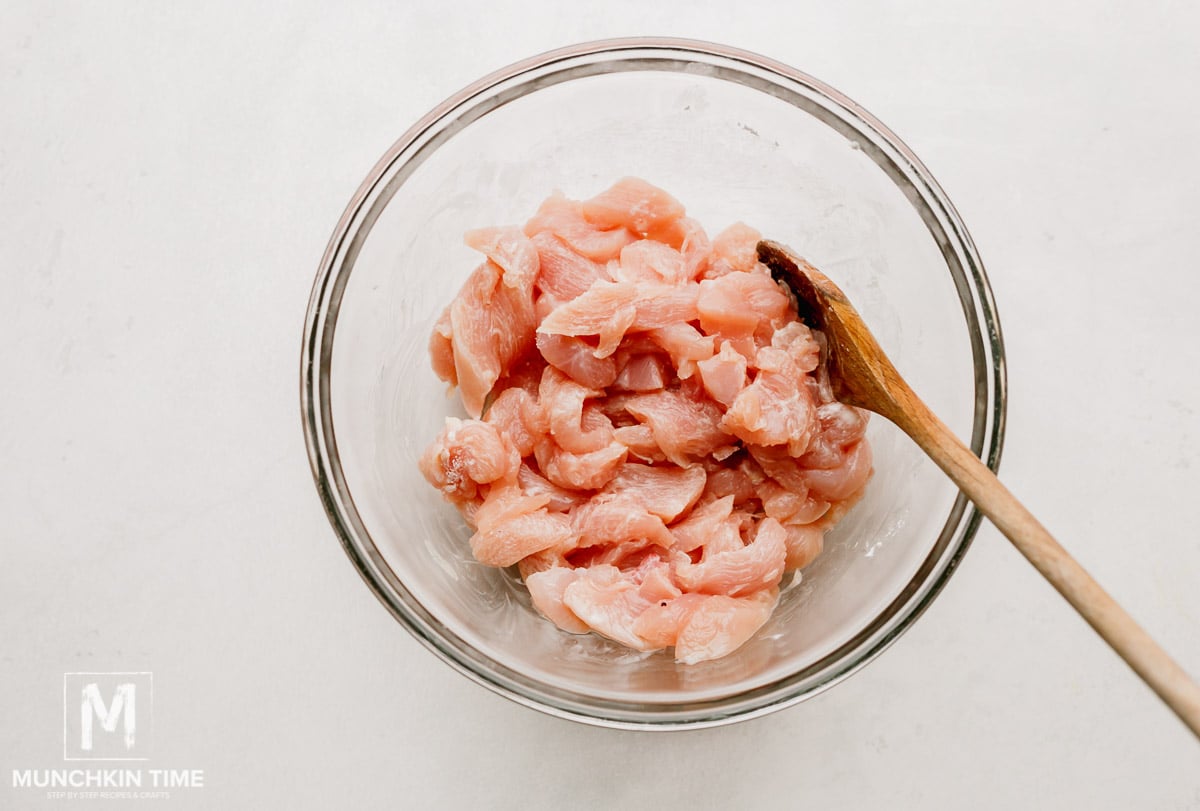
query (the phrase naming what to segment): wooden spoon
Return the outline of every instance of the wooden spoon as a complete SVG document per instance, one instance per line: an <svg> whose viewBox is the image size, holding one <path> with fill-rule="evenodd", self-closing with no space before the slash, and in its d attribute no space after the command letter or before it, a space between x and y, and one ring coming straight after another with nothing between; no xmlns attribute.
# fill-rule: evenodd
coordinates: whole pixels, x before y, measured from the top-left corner
<svg viewBox="0 0 1200 811"><path fill-rule="evenodd" d="M1200 688L1174 660L1107 594L985 466L916 395L893 366L843 292L824 275L783 246L768 240L757 244L758 259L770 269L774 278L788 287L796 297L799 313L810 325L823 331L828 341L828 367L835 397L841 401L879 414L897 425L955 482L964 493L1161 698L1196 735L1200 738Z"/></svg>

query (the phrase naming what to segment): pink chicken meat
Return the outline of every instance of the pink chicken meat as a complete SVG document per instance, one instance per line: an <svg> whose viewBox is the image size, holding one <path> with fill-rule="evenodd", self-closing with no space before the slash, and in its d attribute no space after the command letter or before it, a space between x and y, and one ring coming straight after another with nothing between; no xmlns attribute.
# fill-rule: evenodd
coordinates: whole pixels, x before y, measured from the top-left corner
<svg viewBox="0 0 1200 811"><path fill-rule="evenodd" d="M673 196L641 179L625 178L590 200L578 203L555 192L524 226L469 231L465 242L486 257L437 321L429 343L434 372L458 391L470 419L451 418L419 460L421 471L474 529L469 545L480 563L518 567L538 611L566 633L595 633L638 651L672 650L677 661L689 665L726 656L751 639L771 616L785 573L805 567L821 552L824 535L860 496L872 472L866 413L833 401L821 358L820 337L798 319L790 300L756 259L757 231L738 222L710 239Z"/></svg>

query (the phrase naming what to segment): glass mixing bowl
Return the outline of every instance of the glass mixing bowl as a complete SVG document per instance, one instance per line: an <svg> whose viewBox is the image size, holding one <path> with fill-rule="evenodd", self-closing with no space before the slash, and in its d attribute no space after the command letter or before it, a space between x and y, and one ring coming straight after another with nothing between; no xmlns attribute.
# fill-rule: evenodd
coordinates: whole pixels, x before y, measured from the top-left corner
<svg viewBox="0 0 1200 811"><path fill-rule="evenodd" d="M995 470L1003 437L1005 379L1000 331L983 267L959 217L925 167L889 130L842 94L783 64L733 48L692 40L634 39L587 43L543 54L489 75L448 99L407 131L371 170L340 219L317 274L305 325L301 378L304 427L315 481L335 531L354 565L384 605L427 647L473 680L524 705L556 715L605 726L662 729L720 724L782 708L828 688L878 655L927 608L967 549L979 519L949 480L891 425L876 417L869 428L876 469L865 497L826 539L825 552L786 587L773 617L749 643L727 658L685 667L666 654L637 654L598 637L566 635L535 613L518 578L472 560L465 522L418 473L416 458L460 406L430 369L426 344L435 319L479 261L461 240L467 228L524 222L553 188L586 199L625 175L642 176L673 194L712 233L739 219L806 256L845 289L902 373L941 418Z"/></svg>

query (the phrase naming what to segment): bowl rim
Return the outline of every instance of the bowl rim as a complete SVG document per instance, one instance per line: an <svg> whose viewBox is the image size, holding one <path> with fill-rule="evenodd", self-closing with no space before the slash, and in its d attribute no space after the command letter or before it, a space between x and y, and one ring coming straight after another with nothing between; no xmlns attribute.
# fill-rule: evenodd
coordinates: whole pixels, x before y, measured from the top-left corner
<svg viewBox="0 0 1200 811"><path fill-rule="evenodd" d="M972 239L947 196L915 154L884 124L839 91L786 64L739 48L701 40L660 37L630 37L583 42L535 55L485 75L434 107L395 141L364 178L338 221L320 263L307 307L301 355L300 407L310 467L324 510L346 554L377 598L426 648L471 680L511 700L553 716L605 727L663 730L714 726L764 715L821 693L871 663L920 617L944 587L969 548L982 517L960 493L931 552L905 588L864 631L818 661L778 681L746 692L692 703L638 703L597 698L569 692L508 669L463 642L414 599L392 571L363 525L343 476L333 427L329 382L333 340L341 298L359 249L379 213L400 185L388 174L415 145L436 148L434 129L455 111L498 94L491 105L477 105L476 116L460 123L459 130L497 106L521 95L509 86L521 77L559 65L597 57L599 66L639 58L653 62L719 60L755 74L766 85L754 88L769 93L771 83L791 82L816 96L809 101L824 108L803 109L844 134L875 136L861 145L898 186L902 179L915 190L928 210L910 198L948 263L962 303L972 346L976 399L971 448L994 471L998 470L1005 430L1007 374L1002 334L990 286Z"/></svg>

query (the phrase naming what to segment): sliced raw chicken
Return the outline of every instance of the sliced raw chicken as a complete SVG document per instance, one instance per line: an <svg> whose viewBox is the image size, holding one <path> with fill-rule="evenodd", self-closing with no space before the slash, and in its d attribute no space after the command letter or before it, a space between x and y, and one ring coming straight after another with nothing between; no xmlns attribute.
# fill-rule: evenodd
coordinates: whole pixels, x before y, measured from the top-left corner
<svg viewBox="0 0 1200 811"><path fill-rule="evenodd" d="M865 434L868 419L867 412L836 402L821 404L817 409L817 430L806 452L800 460L805 467L817 469L832 469L844 464L847 448L862 439Z"/></svg>
<svg viewBox="0 0 1200 811"><path fill-rule="evenodd" d="M598 262L604 263L618 257L623 246L636 239L635 235L623 227L616 227L604 230L586 220L583 215L583 207L580 202L571 200L556 192L544 202L537 213L525 224L525 233L531 237L544 232L554 235L580 255Z"/></svg>
<svg viewBox="0 0 1200 811"><path fill-rule="evenodd" d="M803 494L808 493L808 485L805 476L805 470L800 464L797 458L790 455L786 447L780 446L771 447L748 445L750 458L744 462L744 468L749 476L756 479L761 494L764 481L768 478L773 480L792 492Z"/></svg>
<svg viewBox="0 0 1200 811"><path fill-rule="evenodd" d="M531 468L528 464L522 463L517 473L518 483L525 495L532 496L544 496L548 498L546 505L549 510L559 512L568 512L572 509L588 501L590 494L564 488L554 484Z"/></svg>
<svg viewBox="0 0 1200 811"><path fill-rule="evenodd" d="M727 262L733 270L747 272L753 271L758 262L757 255L757 244L763 236L755 229L741 222L737 222L724 229L712 239L712 252L714 256Z"/></svg>
<svg viewBox="0 0 1200 811"><path fill-rule="evenodd" d="M847 454L843 464L835 468L827 470L817 469L805 471L803 475L810 491L824 499L832 501L840 501L850 498L865 485L872 472L870 444L859 440Z"/></svg>
<svg viewBox="0 0 1200 811"><path fill-rule="evenodd" d="M546 231L534 236L530 243L533 247L540 267L537 283L539 289L560 301L567 301L580 295L598 280L610 281L605 266L579 254L557 237Z"/></svg>
<svg viewBox="0 0 1200 811"><path fill-rule="evenodd" d="M505 389L498 394L484 416L484 421L508 437L521 457L527 457L533 452L533 448L537 441L546 431L539 429L543 423L539 405L536 398L520 386L513 386Z"/></svg>
<svg viewBox="0 0 1200 811"><path fill-rule="evenodd" d="M721 423L722 427L746 443L766 446L786 445L790 454L799 455L806 450L816 426L816 408L804 379L791 362L782 362L765 368L761 364L754 381L739 393L724 415ZM763 347L758 354L760 362L765 353L782 351Z"/></svg>
<svg viewBox="0 0 1200 811"><path fill-rule="evenodd" d="M640 282L672 285L685 283L694 277L686 272L683 255L679 251L664 243L653 240L643 239L629 244L622 249L617 267L617 279L621 281Z"/></svg>
<svg viewBox="0 0 1200 811"><path fill-rule="evenodd" d="M752 596L739 599L723 595L712 596L693 611L680 629L676 639L675 650L676 660L684 664L694 664L720 658L731 653L751 638L769 619L778 597L777 590L767 590Z"/></svg>
<svg viewBox="0 0 1200 811"><path fill-rule="evenodd" d="M659 329L685 323L696 319L698 315L697 302L700 290L699 284L691 283L675 286L646 282L637 285L637 294L635 299L636 315L629 329L641 331Z"/></svg>
<svg viewBox="0 0 1200 811"><path fill-rule="evenodd" d="M719 527L726 523L731 517L734 504L734 496L728 495L708 503L697 507L685 518L669 528L675 540L674 548L685 553L700 548L716 535Z"/></svg>
<svg viewBox="0 0 1200 811"><path fill-rule="evenodd" d="M453 386L457 385L457 375L455 371L450 313L450 307L446 306L436 323L430 337L429 347L432 369L438 377Z"/></svg>
<svg viewBox="0 0 1200 811"><path fill-rule="evenodd" d="M598 336L599 344L595 352L596 357L603 358L613 354L627 330L632 326L638 314L636 304L639 297L638 285L627 282L616 283L597 281L581 295L557 307L546 316L537 328L539 333L575 336L592 335Z"/></svg>
<svg viewBox="0 0 1200 811"><path fill-rule="evenodd" d="M686 466L730 442L732 437L722 428L722 413L718 406L709 401L684 395L678 389L637 395L630 398L625 409L651 428L656 443L671 461L681 466Z"/></svg>
<svg viewBox="0 0 1200 811"><path fill-rule="evenodd" d="M711 595L687 593L673 599L656 601L638 616L631 628L651 648L662 648L675 646L681 628L701 604L711 599Z"/></svg>
<svg viewBox="0 0 1200 811"><path fill-rule="evenodd" d="M524 578L535 608L558 627L570 633L582 634L589 632L589 626L577 617L562 601L567 587L579 580L582 570L563 567L555 567L529 574Z"/></svg>
<svg viewBox="0 0 1200 811"><path fill-rule="evenodd" d="M657 649L638 636L632 627L639 615L653 604L641 595L638 582L612 565L601 564L584 570L580 577L565 587L563 603L572 613L594 631L633 649L646 651Z"/></svg>
<svg viewBox="0 0 1200 811"><path fill-rule="evenodd" d="M566 545L562 547L550 548L527 556L517 563L517 569L523 580L528 578L531 574L553 568L572 568L565 558Z"/></svg>
<svg viewBox="0 0 1200 811"><path fill-rule="evenodd" d="M703 335L689 323L675 323L649 331L648 336L653 343L668 353L679 377L683 379L690 378L696 370L698 362L711 358L714 353L714 340L712 336Z"/></svg>
<svg viewBox="0 0 1200 811"><path fill-rule="evenodd" d="M587 399L601 396L603 392L584 387L553 367L547 366L539 388L539 403L548 420L550 433L560 448L576 454L585 454L603 449L614 442L612 428L602 416L600 425L590 430L584 426L584 404Z"/></svg>
<svg viewBox="0 0 1200 811"><path fill-rule="evenodd" d="M531 291L518 287L501 286L501 268L489 260L473 273L451 306L450 317L455 374L464 405L470 415L480 416L486 398L504 370L533 344L536 320Z"/></svg>
<svg viewBox="0 0 1200 811"><path fill-rule="evenodd" d="M733 466L723 466L716 470L709 470L705 490L701 498L709 500L718 499L728 496L732 497L734 506L740 506L757 497L757 485L741 467Z"/></svg>
<svg viewBox="0 0 1200 811"><path fill-rule="evenodd" d="M657 551L651 551L640 562L632 572L633 579L639 584L639 594L652 603L666 602L680 597L682 592L675 582L672 567Z"/></svg>
<svg viewBox="0 0 1200 811"><path fill-rule="evenodd" d="M758 232L738 222L711 239L672 196L645 181L627 177L589 201L577 202L555 192L523 227L482 228L466 233L466 243L486 256L433 326L428 348L434 373L457 389L472 420L451 419L418 461L422 473L476 530L469 543L478 561L495 566L516 565L536 609L563 631L600 634L642 652L674 647L676 660L687 665L726 656L751 637L770 616L784 571L806 567L821 553L825 535L861 497L872 472L866 413L836 402L823 351L825 338L799 321L788 298L757 259Z"/></svg>
<svg viewBox="0 0 1200 811"><path fill-rule="evenodd" d="M651 550L662 549L655 544L645 539L633 539L625 541L577 547L567 553L568 563L573 566L585 568L603 564L615 566L623 571L631 570L644 560Z"/></svg>
<svg viewBox="0 0 1200 811"><path fill-rule="evenodd" d="M513 444L493 426L481 421L446 418L444 429L435 441L425 451L419 461L419 466L425 478L451 501L464 502L475 498L478 486L506 479L515 480L520 464L520 456Z"/></svg>
<svg viewBox="0 0 1200 811"><path fill-rule="evenodd" d="M631 357L625 362L613 383L615 389L625 391L644 392L661 390L665 387L667 378L663 359L656 353L650 354L638 354Z"/></svg>
<svg viewBox="0 0 1200 811"><path fill-rule="evenodd" d="M601 228L625 227L638 234L645 235L651 230L664 225L685 215L684 207L666 192L638 178L627 177L620 180L609 189L583 203L582 212L587 221Z"/></svg>
<svg viewBox="0 0 1200 811"><path fill-rule="evenodd" d="M784 526L786 533L786 566L788 570L802 569L811 563L822 551L825 531L822 527L815 525L788 524Z"/></svg>
<svg viewBox="0 0 1200 811"><path fill-rule="evenodd" d="M470 540L472 551L477 560L488 565L501 567L513 565L530 555L565 544L572 538L572 529L568 517L560 513L550 513L545 508L546 496L524 496L516 485L509 487L493 487L475 516L477 530Z"/></svg>
<svg viewBox="0 0 1200 811"><path fill-rule="evenodd" d="M560 448L551 438L544 438L535 445L534 454L542 474L554 484L568 489L593 490L601 488L613 478L628 455L629 450L614 437L614 441L608 446L589 453L575 454Z"/></svg>
<svg viewBox="0 0 1200 811"><path fill-rule="evenodd" d="M676 566L676 578L687 591L714 594L722 594L736 597L778 585L784 572L787 554L786 530L773 518L765 518L759 523L757 533L753 542L742 547L719 552L710 557L707 553L700 563L682 563Z"/></svg>
<svg viewBox="0 0 1200 811"><path fill-rule="evenodd" d="M468 246L482 253L502 269L502 283L507 287L531 290L539 271L539 255L534 243L517 227L490 227L467 231L463 239Z"/></svg>
<svg viewBox="0 0 1200 811"><path fill-rule="evenodd" d="M647 425L638 424L630 426L624 426L614 429L614 439L627 448L630 455L640 460L651 463L666 461L666 457L655 441L652 429Z"/></svg>
<svg viewBox="0 0 1200 811"><path fill-rule="evenodd" d="M636 500L645 510L669 523L690 510L703 491L707 476L702 466L698 465L682 468L674 465L656 466L634 463L623 464L615 476L604 488L605 493L622 494Z"/></svg>
<svg viewBox="0 0 1200 811"><path fill-rule="evenodd" d="M613 357L599 358L595 357L595 347L578 337L537 333L536 344L541 355L548 363L583 386L594 389L603 389L613 384L617 377L617 363Z"/></svg>
<svg viewBox="0 0 1200 811"><path fill-rule="evenodd" d="M805 491L797 492L786 488L774 480L768 480L761 485L758 492L765 514L783 523L809 524L818 520L829 510L830 503Z"/></svg>
<svg viewBox="0 0 1200 811"><path fill-rule="evenodd" d="M696 221L688 217L682 217L651 230L648 235L650 239L664 243L679 251L683 258L683 274L686 279L695 279L707 270L712 257L712 244L702 226Z"/></svg>
<svg viewBox="0 0 1200 811"><path fill-rule="evenodd" d="M576 508L570 514L572 527L580 547L618 543L634 540L648 541L663 547L670 547L674 540L661 517L653 514L627 494L600 494Z"/></svg>
<svg viewBox="0 0 1200 811"><path fill-rule="evenodd" d="M821 349L809 328L798 321L792 321L774 331L770 337L770 346L772 350L778 350L784 353L797 371L801 373L813 372L819 364ZM771 351L764 356L760 350L761 357L756 357L756 364L760 369L766 366L773 368L782 368L784 361Z"/></svg>
<svg viewBox="0 0 1200 811"><path fill-rule="evenodd" d="M733 403L746 384L747 361L743 355L735 350L731 344L727 342L721 346L721 350L710 358L698 361L696 365L702 384L713 400L727 407Z"/></svg>
<svg viewBox="0 0 1200 811"><path fill-rule="evenodd" d="M774 322L782 318L791 306L786 296L765 270L745 273L731 273L715 279L704 280L699 283L697 307L701 328L708 334L717 334L727 337L744 336L754 333L760 324Z"/></svg>

